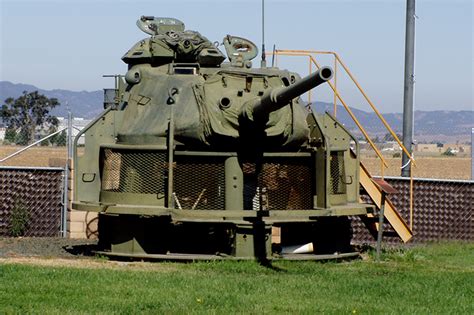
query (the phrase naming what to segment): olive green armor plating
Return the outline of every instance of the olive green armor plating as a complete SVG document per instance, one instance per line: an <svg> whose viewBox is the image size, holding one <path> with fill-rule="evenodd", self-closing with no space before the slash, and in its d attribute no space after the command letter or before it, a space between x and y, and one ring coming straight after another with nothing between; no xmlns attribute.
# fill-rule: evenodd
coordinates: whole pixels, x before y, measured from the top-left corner
<svg viewBox="0 0 474 315"><path fill-rule="evenodd" d="M350 239L350 224L346 216L367 214L371 207L359 203L358 142L333 116L316 114L299 98L302 94L332 78L332 69L326 66L302 79L294 72L271 67L252 68L252 60L258 53L256 46L248 39L227 35L222 42L228 58L212 43L197 32L185 30L182 22L175 19L144 16L137 21L138 28L152 36L135 44L121 59L128 64L128 72L117 80L115 102L80 133L86 138L84 152L75 145L75 195L73 209L99 212L99 243L105 253L112 255L159 258L256 258L284 257L281 247L311 242L316 246L316 254L333 250L347 250ZM275 230L281 230L281 237L277 237Z"/></svg>

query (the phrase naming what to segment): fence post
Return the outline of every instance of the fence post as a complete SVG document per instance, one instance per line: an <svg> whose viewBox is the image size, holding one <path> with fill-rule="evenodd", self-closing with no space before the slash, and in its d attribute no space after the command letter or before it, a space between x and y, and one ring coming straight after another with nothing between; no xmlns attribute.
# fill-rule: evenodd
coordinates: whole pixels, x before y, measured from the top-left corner
<svg viewBox="0 0 474 315"><path fill-rule="evenodd" d="M69 204L72 199L72 194L70 182L71 161L72 151L72 114L70 110L68 113L67 138L67 158L64 173L65 182L64 187L64 199L62 221L62 236L67 238L67 228L68 214Z"/></svg>

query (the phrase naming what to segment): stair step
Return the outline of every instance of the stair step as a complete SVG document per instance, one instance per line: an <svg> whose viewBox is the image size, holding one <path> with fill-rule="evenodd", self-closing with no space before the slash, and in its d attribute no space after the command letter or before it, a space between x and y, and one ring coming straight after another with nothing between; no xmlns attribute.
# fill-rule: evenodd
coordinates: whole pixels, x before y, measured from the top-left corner
<svg viewBox="0 0 474 315"><path fill-rule="evenodd" d="M413 234L409 227L388 198L387 198L385 202L385 212L384 210L385 219L392 227L396 233L404 242L408 242L412 238ZM373 181L369 173L362 163L360 163L360 184L364 189L372 200L378 209L381 207L382 194L382 190L380 186ZM374 219L372 218L377 218L376 222L378 222L378 215L373 215L371 216L367 216L364 222L369 229L369 230L373 235L373 227L369 227L374 225Z"/></svg>

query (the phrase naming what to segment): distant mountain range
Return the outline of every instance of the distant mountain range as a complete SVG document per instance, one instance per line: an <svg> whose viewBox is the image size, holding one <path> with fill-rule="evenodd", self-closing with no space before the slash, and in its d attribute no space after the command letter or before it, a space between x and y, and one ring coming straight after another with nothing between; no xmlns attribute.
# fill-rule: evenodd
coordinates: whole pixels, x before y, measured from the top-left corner
<svg viewBox="0 0 474 315"><path fill-rule="evenodd" d="M446 143L465 142L470 142L471 130L474 126L474 111L438 111L415 111L414 124L415 139L419 142L428 142L437 141ZM383 124L376 114L372 112L371 113L351 107L351 110L364 128L373 137L377 136L383 137L387 132ZM358 136L362 134L358 129L356 125L342 105L338 105L337 110L337 117L348 129L352 130L354 134ZM397 134L402 134L403 122L403 113L384 113L383 116L386 121ZM323 103L316 103L316 111L321 112L327 111L332 113L334 108L333 104Z"/></svg>
<svg viewBox="0 0 474 315"><path fill-rule="evenodd" d="M470 141L471 130L474 126L474 111L415 111L415 137L418 141L463 142ZM86 119L91 119L99 114L103 109L103 91L81 91L79 92L59 89L49 90L43 90L32 85L12 83L8 81L0 81L0 100L3 106L3 101L9 97L18 98L24 90L30 92L36 90L50 98L54 97L60 101L61 105L53 110L51 113L57 116L67 116L67 111L66 104L68 104L74 117L82 117ZM386 131L383 125L377 117L375 113L371 113L354 108L350 108L367 131L373 137L378 136L383 137ZM382 115L395 132L401 134L402 130L402 120L403 118L401 113L390 113ZM351 130L357 135L361 134L357 127L343 107L339 105L337 109L337 118L341 121ZM333 111L333 104L318 102L313 107L317 112Z"/></svg>
<svg viewBox="0 0 474 315"><path fill-rule="evenodd" d="M3 101L9 97L17 98L22 95L23 91L31 92L36 91L50 98L57 98L61 104L58 108L53 109L52 114L58 116L67 117L67 112L68 112L66 104L68 104L74 117L92 118L98 115L103 109L103 91L78 91L80 92L59 89L49 90L45 90L32 85L18 83L17 84L7 81L0 81L0 100L3 106Z"/></svg>

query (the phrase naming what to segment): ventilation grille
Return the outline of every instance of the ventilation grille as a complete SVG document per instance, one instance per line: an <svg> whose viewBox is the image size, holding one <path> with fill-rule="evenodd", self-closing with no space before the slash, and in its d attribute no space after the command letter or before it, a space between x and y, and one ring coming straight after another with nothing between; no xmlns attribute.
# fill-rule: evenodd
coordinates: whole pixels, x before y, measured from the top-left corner
<svg viewBox="0 0 474 315"><path fill-rule="evenodd" d="M164 194L166 185L166 175L168 167L166 160L166 153L159 151L146 151L107 149L103 149L102 191L125 193L160 194Z"/></svg>
<svg viewBox="0 0 474 315"><path fill-rule="evenodd" d="M211 157L183 156L175 156L176 166L174 174L175 207L185 209L212 210L224 210L225 206L225 176L224 159Z"/></svg>
<svg viewBox="0 0 474 315"><path fill-rule="evenodd" d="M331 194L346 194L346 185L344 181L345 180L344 163L344 151L332 151L330 155L330 184Z"/></svg>

